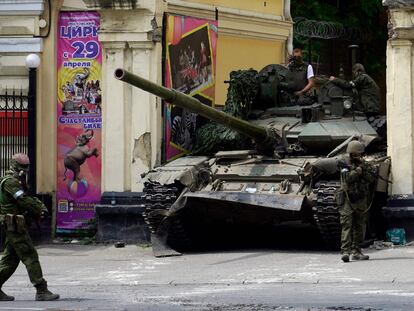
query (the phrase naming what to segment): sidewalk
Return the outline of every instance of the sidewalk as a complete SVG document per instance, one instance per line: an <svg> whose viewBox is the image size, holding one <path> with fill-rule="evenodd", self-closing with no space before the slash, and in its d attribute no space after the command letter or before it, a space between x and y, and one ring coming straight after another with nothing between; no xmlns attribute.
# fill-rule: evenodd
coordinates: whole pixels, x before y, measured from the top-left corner
<svg viewBox="0 0 414 311"><path fill-rule="evenodd" d="M413 288L414 274L414 247L402 247L379 250L366 250L372 260L360 262L341 263L339 253L313 251L259 250L250 250L188 254L178 257L154 258L150 247L145 248L134 245L128 245L124 248L116 248L112 246L86 246L65 244L67 245L45 245L38 248L42 266L51 290L60 294L63 299L59 302L39 303L46 307L35 310L49 310L57 305L65 310L103 310L111 304L118 306L139 304L155 296L153 291L167 293L181 286L191 293L201 286L225 288L238 288L249 285L262 286L284 284L316 284L320 286L360 286L382 284L398 285L407 289ZM40 304L33 302L34 290L30 284L23 264L2 289L9 294L16 296L16 302L0 303L0 310L15 310ZM414 297L414 292L409 291L400 295ZM142 310L134 308L130 310Z"/></svg>

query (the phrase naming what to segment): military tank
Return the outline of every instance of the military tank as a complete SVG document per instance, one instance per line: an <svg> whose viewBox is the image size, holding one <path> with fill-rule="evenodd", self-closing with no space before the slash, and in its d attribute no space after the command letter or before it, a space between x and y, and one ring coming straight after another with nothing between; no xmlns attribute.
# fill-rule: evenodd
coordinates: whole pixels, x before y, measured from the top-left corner
<svg viewBox="0 0 414 311"><path fill-rule="evenodd" d="M169 103L181 107L240 133L254 142L249 150L220 150L213 155L192 155L183 157L156 168L145 174L144 193L146 208L144 218L150 229L154 255L158 257L177 255L191 247L201 238L210 235L217 228L235 226L245 231L298 220L317 226L327 248L338 248L340 240L339 206L336 196L340 186L336 154L343 150L348 142L357 137L368 145L379 135L364 117L352 111L349 95L328 85L320 101L307 106L300 106L281 101L279 92L280 78L278 71L283 72L282 68L274 65L261 71L258 95L261 106L254 105L248 120L243 120L202 104L196 99L172 89L165 88L122 69L115 70L115 78L135 86L162 98ZM385 168L382 175L388 175Z"/></svg>

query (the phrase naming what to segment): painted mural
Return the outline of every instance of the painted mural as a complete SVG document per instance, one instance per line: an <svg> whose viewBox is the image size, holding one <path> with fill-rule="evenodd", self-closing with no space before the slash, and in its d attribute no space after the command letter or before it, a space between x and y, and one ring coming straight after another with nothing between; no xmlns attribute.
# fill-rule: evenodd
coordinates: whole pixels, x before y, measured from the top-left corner
<svg viewBox="0 0 414 311"><path fill-rule="evenodd" d="M210 106L214 106L215 84L216 52L216 48L218 35L217 22L214 21L170 14L167 18L166 41L166 51L165 74L164 85L182 92L199 99L202 103ZM205 124L206 120L196 114L167 103L165 110L166 121L165 128L165 159L168 161L190 152L193 148L195 144L195 133L196 129Z"/></svg>

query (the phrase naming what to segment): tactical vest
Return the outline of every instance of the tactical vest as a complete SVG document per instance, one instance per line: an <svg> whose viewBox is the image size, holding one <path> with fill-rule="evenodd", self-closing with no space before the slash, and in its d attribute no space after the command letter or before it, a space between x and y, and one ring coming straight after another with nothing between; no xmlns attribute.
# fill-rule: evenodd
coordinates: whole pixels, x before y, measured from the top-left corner
<svg viewBox="0 0 414 311"><path fill-rule="evenodd" d="M294 92L302 90L307 84L308 82L307 75L308 65L307 63L303 63L303 65L299 67L289 66L289 69L286 76L286 79L289 85L289 89L290 89Z"/></svg>
<svg viewBox="0 0 414 311"><path fill-rule="evenodd" d="M1 178L0 187L0 214L14 213L17 212L17 211L14 205L14 202L10 202L8 198L4 192L3 187L5 181L10 179L14 177L8 176Z"/></svg>
<svg viewBox="0 0 414 311"><path fill-rule="evenodd" d="M356 203L362 201L368 197L370 192L370 184L365 176L367 174L367 168L368 170L367 164L363 163L360 165L363 166L363 171L362 175L357 178L354 182L346 182L346 176L342 175L341 178L341 184L342 188L346 193L347 198L349 199L350 203ZM347 174L349 173L344 173Z"/></svg>

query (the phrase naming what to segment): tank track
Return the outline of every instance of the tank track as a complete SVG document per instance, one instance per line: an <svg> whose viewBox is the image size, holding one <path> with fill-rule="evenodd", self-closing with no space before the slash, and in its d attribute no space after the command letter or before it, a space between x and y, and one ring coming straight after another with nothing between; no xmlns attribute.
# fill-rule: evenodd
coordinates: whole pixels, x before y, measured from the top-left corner
<svg viewBox="0 0 414 311"><path fill-rule="evenodd" d="M339 207L336 201L335 194L341 186L339 181L320 181L315 184L313 191L315 195L313 210L313 216L316 224L319 230L326 247L331 250L338 250L340 247L341 231Z"/></svg>
<svg viewBox="0 0 414 311"><path fill-rule="evenodd" d="M387 133L387 120L385 115L379 115L375 116L371 116L367 119L370 124L376 131L380 137L386 137Z"/></svg>
<svg viewBox="0 0 414 311"><path fill-rule="evenodd" d="M172 185L162 185L157 182L150 181L144 183L144 195L142 196L145 206L145 212L142 214L150 232L155 235L161 223L165 218L167 213L180 194L181 190ZM182 222L179 216L175 216L171 218L168 234L167 244L174 249L185 249L189 247L190 241Z"/></svg>

